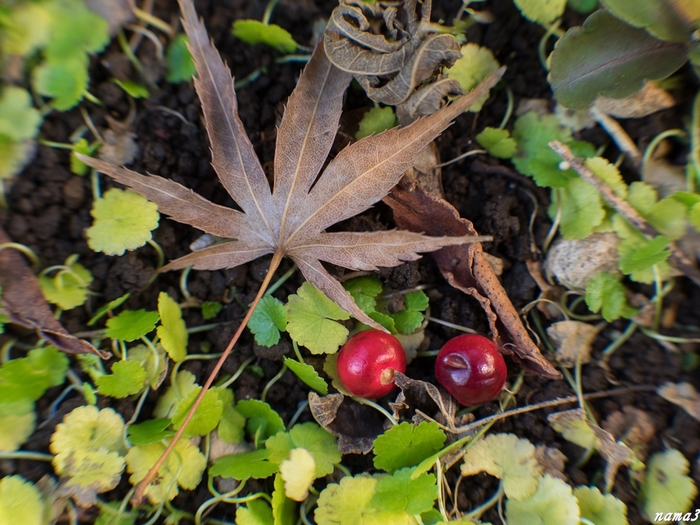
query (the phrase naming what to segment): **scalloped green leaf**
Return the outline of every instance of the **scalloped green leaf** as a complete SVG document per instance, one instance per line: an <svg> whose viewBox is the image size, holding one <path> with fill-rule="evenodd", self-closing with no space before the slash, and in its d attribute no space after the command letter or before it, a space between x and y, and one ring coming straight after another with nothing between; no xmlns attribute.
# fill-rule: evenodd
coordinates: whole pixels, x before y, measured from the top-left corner
<svg viewBox="0 0 700 525"><path fill-rule="evenodd" d="M186 325L182 317L182 312L177 302L164 292L160 292L158 298L158 311L160 315L161 324L157 329L157 334L163 347L174 362L179 362L185 359L187 354L188 334Z"/></svg>
<svg viewBox="0 0 700 525"><path fill-rule="evenodd" d="M178 34L171 42L166 52L166 63L168 71L166 80L171 83L177 83L190 80L196 72L194 62L191 54L187 46L189 40L185 34Z"/></svg>
<svg viewBox="0 0 700 525"><path fill-rule="evenodd" d="M270 347L278 343L280 339L280 332L286 330L287 320L287 311L284 304L273 296L265 296L260 301L248 322L248 327L254 335L256 341L259 345Z"/></svg>
<svg viewBox="0 0 700 525"><path fill-rule="evenodd" d="M147 372L139 362L135 361L117 361L112 367L111 374L101 375L96 381L99 393L116 398L123 398L138 393L144 388L147 378Z"/></svg>
<svg viewBox="0 0 700 525"><path fill-rule="evenodd" d="M68 356L51 346L31 350L26 357L13 359L3 364L0 368L0 399L5 402L12 402L27 399L34 401L40 398L49 387L61 385L64 381L69 364Z"/></svg>
<svg viewBox="0 0 700 525"><path fill-rule="evenodd" d="M463 91L468 92L475 88L479 83L499 68L499 64L491 50L473 43L469 43L462 46L460 50L462 56L454 63L452 67L445 69L445 75L458 81ZM490 95L486 94L478 99L464 111L475 112L479 112Z"/></svg>
<svg viewBox="0 0 700 525"><path fill-rule="evenodd" d="M621 317L631 318L638 312L628 304L626 294L626 289L620 281L620 276L605 272L599 272L592 278L586 286L586 291L585 300L588 307L592 312L596 313L601 312L601 314L606 321L611 322Z"/></svg>
<svg viewBox="0 0 700 525"><path fill-rule="evenodd" d="M125 310L121 312L116 316L109 319L106 324L106 335L111 338L130 342L140 338L153 331L160 317L158 312L141 310Z"/></svg>
<svg viewBox="0 0 700 525"><path fill-rule="evenodd" d="M45 504L38 489L31 483L27 481L20 475L9 475L0 480L0 523L7 524L38 525L42 525L47 522L44 515L45 509Z"/></svg>
<svg viewBox="0 0 700 525"><path fill-rule="evenodd" d="M251 452L227 455L218 458L210 468L208 473L212 476L220 476L226 478L232 478L241 481L252 478L257 479L266 478L278 472L279 470L279 465L269 461L270 451L266 449L261 449Z"/></svg>
<svg viewBox="0 0 700 525"><path fill-rule="evenodd" d="M680 68L688 58L688 52L683 43L665 42L653 37L643 29L632 27L604 10L599 10L588 17L582 27L570 28L559 41L552 55L549 79L557 101L568 108L579 109L591 106L599 95L615 98L624 98L633 94L641 88L645 80L659 80L667 77Z"/></svg>
<svg viewBox="0 0 700 525"><path fill-rule="evenodd" d="M36 415L34 404L31 400L27 399L11 402L0 402L0 452L10 452L18 450L23 443L31 436L35 429Z"/></svg>
<svg viewBox="0 0 700 525"><path fill-rule="evenodd" d="M254 399L247 400L239 401L236 406L236 410L247 419L247 428L249 433L254 436L259 435L263 440L280 432L285 430L284 420L266 403L260 400Z"/></svg>
<svg viewBox="0 0 700 525"><path fill-rule="evenodd" d="M359 124L359 128L354 139L358 140L371 135L380 133L397 125L397 121L396 116L392 107L389 106L385 107L375 107L365 112Z"/></svg>
<svg viewBox="0 0 700 525"><path fill-rule="evenodd" d="M82 265L77 262L77 257L70 256L65 263L66 268L60 270L56 275L52 276L45 274L40 276L38 279L39 284L45 297L50 303L55 304L64 310L69 310L85 303L89 292L89 287L93 280L92 274Z"/></svg>
<svg viewBox="0 0 700 525"><path fill-rule="evenodd" d="M411 515L421 514L430 510L438 496L438 489L435 475L424 473L420 475L415 479L411 479L414 468L404 468L396 471L393 475L380 478L376 486L376 491L371 502L372 506L379 510L389 512L396 512L403 511Z"/></svg>
<svg viewBox="0 0 700 525"><path fill-rule="evenodd" d="M531 525L535 524L548 525L579 525L580 519L580 514L577 501L572 492L572 488L564 481L546 474L539 479L539 483L535 492L527 498L519 500L510 498L506 500L505 514L508 525Z"/></svg>
<svg viewBox="0 0 700 525"><path fill-rule="evenodd" d="M545 26L549 25L562 15L566 6L566 0L514 0L516 5L524 16L530 20Z"/></svg>
<svg viewBox="0 0 700 525"><path fill-rule="evenodd" d="M248 501L245 506L239 506L236 510L236 518L235 516L236 525L274 525L272 510L269 504L263 499L261 498Z"/></svg>
<svg viewBox="0 0 700 525"><path fill-rule="evenodd" d="M94 201L91 214L95 220L92 226L87 230L88 244L92 250L110 255L122 255L127 250L133 250L142 246L152 238L152 232L159 224L159 215L156 204L149 201L139 194L130 190L122 190L113 188L104 193L103 197Z"/></svg>
<svg viewBox="0 0 700 525"><path fill-rule="evenodd" d="M597 525L628 525L627 514L627 506L621 501L611 494L602 494L599 489L595 487L579 486L574 489L573 494L577 498L580 511L582 517Z"/></svg>
<svg viewBox="0 0 700 525"><path fill-rule="evenodd" d="M594 233L595 228L602 223L606 215L601 196L597 189L579 176L569 181L567 186L558 190L559 205L554 199L548 210L549 217L554 219L561 207L560 223L561 233L565 239L584 239Z"/></svg>
<svg viewBox="0 0 700 525"><path fill-rule="evenodd" d="M8 137L14 140L21 140L35 137L38 133L39 127L42 121L42 117L39 111L33 107L31 96L27 90L11 86L5 86L0 97L0 134Z"/></svg>
<svg viewBox="0 0 700 525"><path fill-rule="evenodd" d="M58 111L65 111L72 108L81 100L88 85L87 58L83 53L58 61L48 61L35 68L32 73L32 84L35 91L41 95L53 98L52 104Z"/></svg>
<svg viewBox="0 0 700 525"><path fill-rule="evenodd" d="M691 509L693 501L698 494L698 490L689 474L689 461L679 450L669 449L663 452L652 455L647 464L646 476L641 490L644 508L648 517L656 523L662 523L666 521L662 519L657 521L656 517L660 513L664 515L677 512L684 513Z"/></svg>
<svg viewBox="0 0 700 525"><path fill-rule="evenodd" d="M512 158L515 153L517 145L515 141L510 135L508 130L490 127L486 127L483 131L476 135L475 139L490 155L497 158L506 159Z"/></svg>
<svg viewBox="0 0 700 525"><path fill-rule="evenodd" d="M215 390L209 390L204 395L192 418L187 425L185 432L185 436L201 436L207 434L217 427L221 418L223 411L223 403ZM177 430L181 427L187 414L191 408L203 387L197 387L189 392L176 406L172 419L173 428Z"/></svg>
<svg viewBox="0 0 700 525"><path fill-rule="evenodd" d="M442 448L446 438L445 434L436 423L423 421L418 425L414 425L408 422L404 422L392 427L383 434L377 437L374 442L374 467L391 473L405 467L413 467Z"/></svg>
<svg viewBox="0 0 700 525"><path fill-rule="evenodd" d="M141 423L129 425L127 433L128 438L132 445L136 446L145 445L167 439L173 436L175 432L171 430L167 430L171 423L170 419L161 418L157 419L147 420Z"/></svg>

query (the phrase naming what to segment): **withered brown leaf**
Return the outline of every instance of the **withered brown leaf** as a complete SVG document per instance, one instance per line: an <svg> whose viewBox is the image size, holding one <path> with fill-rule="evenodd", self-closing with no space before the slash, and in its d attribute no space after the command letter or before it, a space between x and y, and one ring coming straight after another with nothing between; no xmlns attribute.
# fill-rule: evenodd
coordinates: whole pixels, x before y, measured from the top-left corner
<svg viewBox="0 0 700 525"><path fill-rule="evenodd" d="M446 247L432 254L442 274L452 286L477 299L485 312L494 339L503 352L512 354L522 367L539 375L553 379L560 379L561 375L542 355L523 325L517 311L511 302L492 268L486 259L479 242L463 246ZM399 227L414 231L420 231L434 235L477 235L471 222L461 217L455 208L445 201L429 195L417 185L406 188L399 184L384 200L394 211L394 219Z"/></svg>
<svg viewBox="0 0 700 525"><path fill-rule="evenodd" d="M230 71L208 38L203 23L198 20L191 0L180 0L184 26L197 72L195 86L201 101L212 150L212 164L223 186L243 211L238 211L211 203L175 182L156 176L145 176L105 162L81 156L81 160L155 202L161 212L180 222L189 224L211 234L233 240L194 252L166 265L163 271L190 267L206 270L234 267L271 253L279 260L283 255L292 258L307 280L360 321L378 328L382 328L360 310L339 282L328 273L321 261L356 270L374 270L379 266L391 267L419 258L418 253L478 240L467 237L430 237L407 231L349 232L324 232L327 227L364 211L383 198L413 164L422 150L458 116L493 85L504 72L499 70L470 93L434 114L404 128L390 130L355 143L342 150L318 178L319 173L332 146L342 109L342 97L352 75L338 69L327 59L322 42L318 45L290 97L278 131L274 165L274 190L271 189L237 113L237 100Z"/></svg>
<svg viewBox="0 0 700 525"><path fill-rule="evenodd" d="M98 350L88 342L78 338L68 333L55 317L46 301L36 278L20 254L10 249L0 250L0 286L2 290L2 300L3 306L0 311L6 314L12 323L35 331L37 335L66 353L76 354L89 353L95 354L105 359L111 357L111 353ZM0 244L5 244L12 241L0 226Z"/></svg>

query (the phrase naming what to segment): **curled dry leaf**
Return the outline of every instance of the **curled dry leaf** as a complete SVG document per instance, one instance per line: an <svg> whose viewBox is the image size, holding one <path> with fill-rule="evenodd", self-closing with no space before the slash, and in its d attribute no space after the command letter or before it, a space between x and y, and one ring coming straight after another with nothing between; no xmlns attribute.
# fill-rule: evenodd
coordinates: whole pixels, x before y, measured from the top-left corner
<svg viewBox="0 0 700 525"><path fill-rule="evenodd" d="M692 385L686 382L678 383L672 383L668 382L661 386L657 391L658 395L670 402L681 407L694 418L700 421L700 395Z"/></svg>
<svg viewBox="0 0 700 525"><path fill-rule="evenodd" d="M645 445L655 436L655 428L648 414L644 411L631 406L625 406L622 411L616 411L609 415L607 419L603 422L603 428L636 452L637 456L643 459L645 455Z"/></svg>
<svg viewBox="0 0 700 525"><path fill-rule="evenodd" d="M582 364L590 363L590 354L592 349L592 345L600 329L599 327L578 321L567 320L554 323L547 328L547 334L554 344L557 361L564 367L569 368L574 367L579 359Z"/></svg>
<svg viewBox="0 0 700 525"><path fill-rule="evenodd" d="M542 475L549 474L550 476L558 478L564 481L567 481L567 477L564 473L565 465L567 458L559 449L552 447L548 447L545 445L539 445L536 448L534 457L543 470Z"/></svg>
<svg viewBox="0 0 700 525"><path fill-rule="evenodd" d="M583 424L591 431L594 437L591 444L606 460L604 475L606 487L611 488L618 470L622 465L631 466L639 461L634 451L621 441L616 441L614 435L588 420L583 409L579 408L571 410L549 414L548 420L555 430L563 433L566 438L566 432L570 429L574 431Z"/></svg>
<svg viewBox="0 0 700 525"><path fill-rule="evenodd" d="M341 454L367 454L372 451L375 438L384 432L384 424L386 420L378 411L349 399L341 394L331 394L322 397L311 391L308 396L309 406L311 413L320 426L330 433L338 438L338 447Z"/></svg>
<svg viewBox="0 0 700 525"><path fill-rule="evenodd" d="M76 354L91 353L106 359L111 358L111 353L99 350L86 341L75 337L68 333L62 325L57 321L45 299L37 280L21 255L13 249L2 249L0 253L0 286L2 290L2 303L0 310L4 310L11 323L36 331L37 335L66 353ZM0 244L11 242L4 230L0 227Z"/></svg>
<svg viewBox="0 0 700 525"><path fill-rule="evenodd" d="M389 404L393 411L393 415L398 421L405 412L410 410L414 410L413 422L417 424L425 420L435 420L451 433L459 434L459 427L475 419L473 414L466 414L456 418L456 413L461 407L452 396L445 391L428 382L412 379L401 373L395 372L395 383L401 390L394 402ZM433 419L425 414L429 412L434 415Z"/></svg>
<svg viewBox="0 0 700 525"><path fill-rule="evenodd" d="M455 38L448 34L430 34L430 17L433 1L407 0L396 5L370 4L355 0L341 0L331 15L324 37L326 50L331 61L339 68L354 75L373 101L398 106L397 113L404 124L419 116L430 114L443 107L446 96L454 96L464 93L457 81L435 74L443 67L450 67L460 56L460 48Z"/></svg>
<svg viewBox="0 0 700 525"><path fill-rule="evenodd" d="M408 126L365 138L343 149L318 177L333 143L342 109L343 94L352 76L336 68L327 58L322 41L316 48L289 100L277 134L273 192L237 113L237 101L230 72L213 46L190 0L180 0L184 26L197 71L195 86L201 101L212 150L212 163L220 181L243 212L213 204L175 182L155 176L145 176L103 161L81 156L81 160L155 202L161 212L180 222L192 225L210 234L233 240L202 249L167 264L162 270L189 268L206 270L235 267L272 253L272 272L284 255L292 258L306 279L358 320L375 328L384 330L357 306L342 285L327 272L321 261L356 270L374 270L381 266L391 267L419 258L418 252L432 251L446 245L474 241L465 236L436 238L405 231L350 232L325 232L328 227L364 211L385 196L414 163L423 149L475 100L484 94L502 76L502 70L491 76L472 92L439 111Z"/></svg>
<svg viewBox="0 0 700 525"><path fill-rule="evenodd" d="M661 110L669 108L675 105L675 100L669 92L661 88L655 82L647 81L641 90L626 98L620 99L610 98L603 96L598 97L594 105L597 110L603 113L620 118L638 118L646 116Z"/></svg>
<svg viewBox="0 0 700 525"><path fill-rule="evenodd" d="M432 254L442 274L452 286L477 299L486 313L494 340L501 350L514 356L523 368L539 375L553 379L561 379L561 374L544 358L524 327L517 312L483 253L480 242L458 247L444 248ZM392 208L396 224L403 229L435 235L477 235L471 222L459 216L458 211L447 202L429 195L415 185L409 188L398 186L383 200Z"/></svg>

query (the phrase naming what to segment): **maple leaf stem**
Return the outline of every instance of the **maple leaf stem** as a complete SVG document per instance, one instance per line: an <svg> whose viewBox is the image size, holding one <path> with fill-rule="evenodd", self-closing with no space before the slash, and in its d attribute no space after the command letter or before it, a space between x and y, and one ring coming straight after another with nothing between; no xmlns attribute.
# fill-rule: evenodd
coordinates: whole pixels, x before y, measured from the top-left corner
<svg viewBox="0 0 700 525"><path fill-rule="evenodd" d="M133 507L138 507L142 504L145 490L151 482L180 439L204 396L215 380L223 365L242 333L269 285L275 272L284 256L279 251L274 253L267 273L261 284L257 294L241 323L206 381L178 430L165 450L157 461L148 472L145 477L137 486L131 501Z"/></svg>

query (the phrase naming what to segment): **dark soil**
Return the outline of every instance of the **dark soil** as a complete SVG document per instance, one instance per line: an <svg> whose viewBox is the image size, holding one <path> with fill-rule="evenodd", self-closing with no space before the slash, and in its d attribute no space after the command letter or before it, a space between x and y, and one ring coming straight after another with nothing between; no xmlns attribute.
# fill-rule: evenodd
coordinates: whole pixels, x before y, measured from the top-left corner
<svg viewBox="0 0 700 525"><path fill-rule="evenodd" d="M91 224L92 191L89 179L70 174L68 153L40 145L35 161L19 176L7 194L9 209L0 211L0 221L13 240L24 243L37 253L44 266L59 264L75 253L95 277L88 305L63 313L61 320L70 333L83 332L92 312L105 302L131 291L126 307L156 310L160 290L180 298L179 274L164 274L148 285L157 260L154 250L148 246L117 258L95 253L88 248L83 231ZM551 224L546 215L548 193L511 169L510 163L484 157L460 162L442 169L446 198L483 233L496 239L484 248L504 261L503 283L517 309L536 299L539 292L524 263L542 256L533 246L541 246ZM129 168L170 178L221 205L234 205L211 169L208 140L202 124L200 105L191 83L166 84L152 44L144 39L137 54L151 76L151 97L137 102L134 127L139 151ZM276 129L286 98L292 91L301 68L299 63L276 64L277 54L264 47L243 45L230 34L231 21L241 18L261 18L266 2L251 0L207 0L195 2L212 38L238 80L264 65L268 71L238 91L240 116L263 164L273 160ZM513 90L516 106L524 98L552 98L536 51L544 29L523 19L509 0L488 0L477 7L494 12L495 23L469 29L468 40L489 47L501 63L509 66L503 82ZM687 356L697 351L695 344L681 345L682 354L669 351L650 338L637 334L617 351L610 362L614 385L594 363L583 368L583 391L594 392L622 385L659 385L667 381L688 381L700 388L699 371L683 371ZM189 290L196 299L228 302L216 320L231 323L190 338L190 353L223 351L244 313L240 305L252 301L269 262L265 259L232 270L190 273ZM649 412L657 431L648 448L650 454L670 445L681 450L693 463L693 479L700 484L700 468L695 460L700 452L700 423L653 393L637 392L591 402L599 422L628 405ZM398 290L429 282L439 292L430 303L432 316L487 332L487 322L478 304L446 283L429 256L381 274L387 285ZM555 434L545 419L551 408L508 419L494 426L495 432L512 432L533 442L561 449L569 457L566 474L573 485L600 483L603 461L596 455L581 467L575 466L582 451ZM83 102L97 128L107 128L106 115L125 120L130 108L125 94L108 80L112 75L138 78L114 41L103 55L93 60L90 90L106 104L102 107ZM436 141L443 161L465 152L476 133L488 125L498 126L506 110L506 91L497 89L480 114L465 114ZM237 399L259 397L263 386L280 370L280 362L254 345L251 336L245 335L223 370L232 374L254 352L263 377L246 372L233 384ZM290 30L298 42L310 42L313 22L328 16L336 1L282 0L272 17ZM678 309L677 321L667 329L670 335L696 335L700 325L700 291L689 281L680 278L664 305ZM679 92L677 107L625 125L633 139L643 147L657 132L683 126L691 100L688 92ZM309 392L289 371L268 391L267 400L288 422ZM184 255L201 232L163 218L155 236L169 261ZM39 403L39 416L44 425L23 448L46 451L55 424L82 400L70 395L49 421L47 409L61 388L50 391ZM519 406L573 394L567 382L544 380L528 374L516 400ZM463 512L485 501L497 487L493 479L483 475L464 479L457 499ZM48 116L40 133L47 139L64 143L83 122L79 110ZM618 474L613 493L628 505L630 524L644 523L635 504L637 493L624 467ZM17 472L34 481L51 470L47 464L25 461L2 464L3 474ZM172 504L191 513L210 495L204 486L193 494L182 493ZM429 348L436 349L459 332L431 323L426 330ZM392 227L389 209L380 204L347 226L377 222ZM461 3L455 0L434 1L433 20L451 20ZM408 369L409 376L433 381L432 359L418 358ZM603 331L596 344L593 360L627 325L616 322ZM167 22L178 17L174 1L157 0L154 14ZM347 96L346 111L369 106L364 93L354 86ZM213 366L213 360L184 365L203 382ZM100 403L113 406L127 418L134 412L133 400L115 401L105 398ZM298 273L275 294L281 299L296 291L302 280ZM204 323L199 310L187 309L184 318L190 328ZM599 128L583 137L598 145L610 142ZM360 471L372 467L367 458L357 457L346 463ZM477 418L495 413L499 406L490 402L476 411ZM232 521L234 510L220 507L211 515ZM125 478L113 497L122 497L128 487ZM143 413L147 415L158 394L152 392ZM509 361L511 381L519 373L518 365ZM482 519L501 523L494 509ZM102 178L103 191L114 184L106 177ZM534 212L535 220L532 234L527 227ZM566 17L566 27L581 18ZM614 147L605 152L615 160ZM180 113L182 120L162 107ZM279 275L291 266L284 262ZM306 411L301 420L312 419Z"/></svg>

